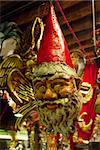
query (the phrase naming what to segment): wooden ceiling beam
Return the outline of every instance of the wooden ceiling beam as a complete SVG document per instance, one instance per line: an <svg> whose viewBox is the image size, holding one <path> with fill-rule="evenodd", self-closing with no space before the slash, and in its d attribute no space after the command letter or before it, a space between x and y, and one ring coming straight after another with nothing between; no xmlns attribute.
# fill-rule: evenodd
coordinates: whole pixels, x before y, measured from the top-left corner
<svg viewBox="0 0 100 150"><path fill-rule="evenodd" d="M9 1L3 1L1 0L0 3L1 6L4 7L10 3Z"/></svg>
<svg viewBox="0 0 100 150"><path fill-rule="evenodd" d="M28 24L26 23L32 22L35 18L36 17L41 17L41 18L47 15L48 15L49 9L49 3L47 2L45 3L43 4L45 5L41 5L37 8L38 7L34 8L34 6L32 10L32 7L29 11L28 9L28 12L26 11L18 16L14 17L13 20L19 25Z"/></svg>
<svg viewBox="0 0 100 150"><path fill-rule="evenodd" d="M86 53L94 53L94 46L90 46L91 47L85 48ZM79 48L76 47L76 48L70 49L70 51L75 51L75 50L79 50ZM80 50L81 50L81 49Z"/></svg>
<svg viewBox="0 0 100 150"><path fill-rule="evenodd" d="M48 5L46 2L45 5L42 6L42 4L40 8L36 9L35 8L33 12L32 8L27 14L27 11L22 14L21 15L16 17L15 19L17 24L19 24L19 25L27 23L33 21L36 16L41 17L43 17L47 15L49 10L48 9ZM68 22L78 20L81 16L81 18L90 14L91 12L91 6L89 9L89 6L86 6L86 7L77 11L71 11L71 13L68 13L67 19L70 21ZM63 25L65 22L62 17L60 17L59 18L59 22L62 22ZM25 20L24 18L27 16L27 17ZM85 13L82 12L85 11ZM61 14L59 15L61 16ZM67 5L67 2L66 3Z"/></svg>
<svg viewBox="0 0 100 150"><path fill-rule="evenodd" d="M82 20L80 19L81 20L76 22L70 23L70 25L72 28L74 32L79 32L79 31L87 29L92 28L92 22L90 18L90 16L87 17ZM71 33L68 28L66 24L62 25L64 26L61 26L62 31L64 34L64 36L66 36L70 34L71 34Z"/></svg>
<svg viewBox="0 0 100 150"><path fill-rule="evenodd" d="M78 36L78 38L80 42L80 43L86 40L91 40L92 42L92 30L84 30L86 31L79 32L77 38ZM71 36L66 36L65 38L67 42L67 43L69 46L74 44L77 43L77 42L73 36L74 35L69 35Z"/></svg>
<svg viewBox="0 0 100 150"><path fill-rule="evenodd" d="M27 24L28 23L32 21L33 21L36 16L41 17L43 17L47 15L49 11L49 4L50 3L46 2L45 3L37 8L32 9L28 10L28 14L27 11L20 13L20 15L14 16L14 19L13 17L12 15L12 20L13 20L19 25ZM69 7L79 3L79 2L83 0L79 0L79 1L74 2L76 1L69 2L71 1L64 2L66 1L63 2L62 0L61 4L64 9L66 8L70 8ZM56 11L60 11L56 8L58 7L55 7ZM26 17L27 15L27 19Z"/></svg>
<svg viewBox="0 0 100 150"><path fill-rule="evenodd" d="M45 3L43 4L45 5L42 5L39 7L33 10L33 9L28 10L28 12L26 11L21 13L20 15L14 16L14 19L12 15L12 20L14 21L19 25L26 24L32 21L33 21L36 16L41 17L43 17L47 15L49 10L49 7L47 2ZM73 11L73 9L69 11L72 11L67 13L66 9L63 11L66 11L67 15L66 13L66 17L70 23L71 22L77 20L86 16L90 14L91 14L91 5L90 7L85 4L85 7L82 8L77 10ZM97 3L96 1L96 11L100 10L100 3ZM60 21L62 25L66 23L65 22L63 18L61 17L59 19L59 23ZM66 7L70 7L71 3L72 2L62 2L63 4L66 3L66 6L64 8ZM75 3L73 0L72 4L75 5ZM67 3L70 3L69 6L67 6ZM74 26L76 25L73 25L73 28L75 28ZM61 16L61 14L59 15ZM78 31L78 28L77 29Z"/></svg>
<svg viewBox="0 0 100 150"><path fill-rule="evenodd" d="M81 19L78 21L77 21L70 23L70 25L72 28L74 32L79 32L83 30L90 29L92 28L92 24L93 24L91 16L86 16L85 18ZM64 34L64 36L66 36L70 34L71 33L68 28L66 24L62 25L64 26L61 26L62 31ZM100 11L96 13L96 25L100 20Z"/></svg>
<svg viewBox="0 0 100 150"><path fill-rule="evenodd" d="M89 52L94 51L94 46L92 44L90 45L87 47L88 46L83 46L84 49L86 53ZM69 48L69 51L79 50L81 48L77 47L72 47L74 48Z"/></svg>
<svg viewBox="0 0 100 150"><path fill-rule="evenodd" d="M64 10L65 14L66 17L69 22L70 22L86 17L88 15L92 15L92 10L90 1L84 1L84 7L79 7L79 10L78 8L74 10L71 9L70 10L68 13L66 9ZM100 2L96 2L98 1L94 2L96 3L96 7L95 11L98 12L96 11L100 11ZM58 15L59 23L60 21L62 25L65 24L65 21L61 15L59 17ZM72 8L74 9L74 7Z"/></svg>
<svg viewBox="0 0 100 150"><path fill-rule="evenodd" d="M70 10L70 12L67 12L66 8L64 11L64 13L68 21L71 22L79 19L91 14L91 5L85 5L85 6L81 8L80 6L79 10L77 7L78 10L72 10L74 11ZM66 23L65 22L64 18L60 15L59 17L58 15L59 22L63 23L62 24L62 25ZM83 14L83 12L84 12L84 13ZM61 17L60 18L60 16L61 16Z"/></svg>
<svg viewBox="0 0 100 150"><path fill-rule="evenodd" d="M93 42L92 44L91 40L87 40L82 42L81 43L81 44L84 49L84 50L89 48L92 47L93 47ZM80 48L79 47L77 43L74 44L67 47L69 47L69 50L72 50Z"/></svg>
<svg viewBox="0 0 100 150"><path fill-rule="evenodd" d="M64 11L64 9L67 9L76 5L80 3L82 0L75 1L71 0L67 1L69 0L65 1L59 1L60 5ZM58 13L59 12L59 8L57 6L56 2L54 0L53 4L56 12Z"/></svg>
<svg viewBox="0 0 100 150"><path fill-rule="evenodd" d="M23 1L11 1L10 3L9 1L7 5L6 3L3 7L1 4L1 9L0 20L5 21L5 20L9 20L9 18L12 19L10 18L14 18L14 17L19 15L20 14L24 11L28 9L28 7L31 7L29 6L34 5L32 4L36 2L31 2L25 1L27 2Z"/></svg>

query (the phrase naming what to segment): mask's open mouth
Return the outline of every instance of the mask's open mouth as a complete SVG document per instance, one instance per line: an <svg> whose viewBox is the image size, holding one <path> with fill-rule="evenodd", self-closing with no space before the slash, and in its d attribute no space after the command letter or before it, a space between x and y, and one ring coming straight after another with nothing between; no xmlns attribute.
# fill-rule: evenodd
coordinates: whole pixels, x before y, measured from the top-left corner
<svg viewBox="0 0 100 150"><path fill-rule="evenodd" d="M43 100L37 100L37 101L39 105L39 106L44 107L48 106L46 107L51 106L51 108L54 104L55 106L55 107L63 105L61 106L67 106L67 104L71 104L70 105L72 104L73 105L77 103L79 101L80 101L78 97L78 95L79 94L75 93L73 95L69 93L70 94L66 95L65 99L64 97L62 98L59 97L58 99L51 99L47 100L41 99Z"/></svg>
<svg viewBox="0 0 100 150"><path fill-rule="evenodd" d="M38 112L41 123L45 126L46 130L46 131L50 132L54 132L55 134L60 133L64 134L62 135L67 135L67 137L69 133L74 131L74 129L75 121L76 121L79 114L80 108L80 100L77 95L72 95L71 97L71 94L69 98L63 98L56 100L51 100L53 101L48 100L44 101L40 100L37 101L38 105Z"/></svg>
<svg viewBox="0 0 100 150"><path fill-rule="evenodd" d="M68 101L68 99L66 98L62 99L61 99L53 101L48 101L43 104L42 107L46 107L50 110L54 110L53 111L58 108L63 107L65 104L65 107Z"/></svg>
<svg viewBox="0 0 100 150"><path fill-rule="evenodd" d="M54 109L58 108L58 105L56 104L47 104L47 106L46 107L51 110L56 110Z"/></svg>

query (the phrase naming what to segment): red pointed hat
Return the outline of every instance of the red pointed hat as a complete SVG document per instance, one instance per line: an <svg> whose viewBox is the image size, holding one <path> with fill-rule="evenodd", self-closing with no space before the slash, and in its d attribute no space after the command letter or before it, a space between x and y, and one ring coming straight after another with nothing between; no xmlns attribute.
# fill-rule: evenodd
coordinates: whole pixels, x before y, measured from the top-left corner
<svg viewBox="0 0 100 150"><path fill-rule="evenodd" d="M76 78L78 77L74 68L73 69L72 61L70 56L69 49L68 48L64 37L59 24L56 17L52 3L50 3L50 12L48 16L46 16L44 32L44 34L42 38L40 48L37 55L37 64L38 64L34 70L33 75L33 83L35 80L39 80L43 79L44 76L48 77L53 75L53 78L68 78L72 76Z"/></svg>
<svg viewBox="0 0 100 150"><path fill-rule="evenodd" d="M72 62L70 56L69 50L66 43L65 39L61 30L56 16L55 13L52 3L50 3L50 12L48 16L46 16L45 25L44 34L42 39L40 48L38 54L37 59L37 63L40 64L44 62L58 62L66 64L70 66L71 67L73 67Z"/></svg>

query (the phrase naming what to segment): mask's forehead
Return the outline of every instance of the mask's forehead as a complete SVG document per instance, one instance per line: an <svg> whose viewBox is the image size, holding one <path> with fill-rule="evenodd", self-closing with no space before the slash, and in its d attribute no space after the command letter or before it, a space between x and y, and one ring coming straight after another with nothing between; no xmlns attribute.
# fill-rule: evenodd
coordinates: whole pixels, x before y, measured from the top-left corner
<svg viewBox="0 0 100 150"><path fill-rule="evenodd" d="M54 75L50 76L48 76L37 78L38 79L34 81L34 85L38 83L46 83L44 82L48 81L48 83L53 84L51 83L55 84L63 82L63 83L66 82L64 83L68 82L72 82L73 80L73 78L69 76L65 77L60 77L58 78Z"/></svg>
<svg viewBox="0 0 100 150"><path fill-rule="evenodd" d="M76 78L80 79L79 78L76 73L74 69L70 67L63 64L54 63L50 62L52 63L44 63L38 66L37 65L33 72L33 83L37 80L44 80L46 77L48 80L52 80L56 78L60 78L69 79L71 77Z"/></svg>
<svg viewBox="0 0 100 150"><path fill-rule="evenodd" d="M53 83L57 84L55 83L61 83L72 82L73 80L74 79L70 77L66 78L57 78L49 77L45 77L42 79L41 77L41 80L35 80L34 85L37 84L41 83L46 84L44 83L55 84Z"/></svg>

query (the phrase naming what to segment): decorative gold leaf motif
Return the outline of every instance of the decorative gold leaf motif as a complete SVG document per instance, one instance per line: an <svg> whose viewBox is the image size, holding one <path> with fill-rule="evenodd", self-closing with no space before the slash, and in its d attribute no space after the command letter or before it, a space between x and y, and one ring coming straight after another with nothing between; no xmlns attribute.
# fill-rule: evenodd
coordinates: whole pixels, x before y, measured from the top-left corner
<svg viewBox="0 0 100 150"><path fill-rule="evenodd" d="M23 64L22 60L19 55L15 54L13 55L11 55L5 58L4 60L0 65L0 86L2 87L6 87L7 79L10 72L15 68L21 69L22 68L22 64Z"/></svg>
<svg viewBox="0 0 100 150"><path fill-rule="evenodd" d="M8 77L7 83L12 95L13 97L14 95L14 100L16 100L16 103L22 103L29 102L33 100L34 100L34 96L33 89L31 84L22 74L18 69L13 69L10 73Z"/></svg>
<svg viewBox="0 0 100 150"><path fill-rule="evenodd" d="M82 117L88 114L86 113L88 112L83 112L79 117L79 123L78 121L79 127L83 130L81 131L88 132L90 129L91 131L91 126L93 122L93 120L91 118L88 124L86 124L86 123Z"/></svg>

